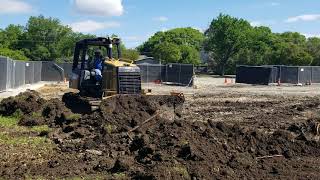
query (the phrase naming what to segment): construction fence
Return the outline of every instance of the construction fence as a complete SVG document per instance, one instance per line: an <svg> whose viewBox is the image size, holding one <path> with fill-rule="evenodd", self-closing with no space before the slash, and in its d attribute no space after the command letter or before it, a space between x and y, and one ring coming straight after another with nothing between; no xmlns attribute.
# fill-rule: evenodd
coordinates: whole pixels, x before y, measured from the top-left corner
<svg viewBox="0 0 320 180"><path fill-rule="evenodd" d="M42 62L24 61L15 61L10 59L6 57L0 57L0 91L4 91L8 89L18 88L19 87L26 84L32 84L41 81Z"/></svg>
<svg viewBox="0 0 320 180"><path fill-rule="evenodd" d="M305 84L320 83L320 66L283 66L279 65L257 66L248 66L240 65L242 66L237 66L236 71L237 71L236 76L236 83L257 84L263 84L265 85L275 83L301 84Z"/></svg>
<svg viewBox="0 0 320 180"><path fill-rule="evenodd" d="M191 86L193 82L194 70L194 66L189 64L179 64L176 63L172 64L162 65L142 64L137 66L139 66L141 71L142 81L144 83L156 82L160 82L170 84L186 86Z"/></svg>
<svg viewBox="0 0 320 180"><path fill-rule="evenodd" d="M41 81L62 81L67 80L71 77L72 73L72 63L57 63L50 61L18 61L5 57L0 57L0 92L5 91L9 89L13 89L28 84L32 84L37 83ZM191 86L193 81L194 69L193 65L183 64L174 64L160 65L144 64L139 66L141 70L142 80L143 83L148 83L152 82L159 83L163 82L178 85L187 85Z"/></svg>

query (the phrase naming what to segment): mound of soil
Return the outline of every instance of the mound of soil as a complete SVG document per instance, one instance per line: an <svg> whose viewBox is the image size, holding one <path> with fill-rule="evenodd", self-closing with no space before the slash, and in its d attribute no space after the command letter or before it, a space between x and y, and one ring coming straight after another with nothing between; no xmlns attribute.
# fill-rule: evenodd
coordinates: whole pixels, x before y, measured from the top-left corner
<svg viewBox="0 0 320 180"><path fill-rule="evenodd" d="M316 179L320 174L310 172L318 172L317 168L320 163L314 159L320 158L319 125L319 120L309 120L302 123L293 122L286 128L266 129L243 125L236 123L217 122L213 119L202 121L193 121L192 117L183 117L182 110L184 98L172 96L133 96L119 95L104 100L97 111L84 113L80 118L71 118L76 110L75 106L79 103L79 108L85 110L89 99L78 97L74 94L69 94L64 97L65 104L56 99L43 103L43 107L37 111L42 113L37 122L30 113L26 113L24 119L34 119L22 125L46 124L54 129L48 136L56 146L55 155L40 167L31 167L23 169L23 165L16 167L18 172L24 171L31 176L55 177L64 178L79 176L101 175L108 179L116 178L115 175L123 174L126 179L252 179L288 178L295 177ZM24 178L20 175L9 174L4 171L0 171L0 176L6 178ZM228 102L223 107L229 107L233 103ZM301 107L308 108L307 104L301 103ZM292 109L288 109L286 114L292 114ZM269 119L259 119L267 124ZM263 104L257 103L261 109ZM273 105L267 103L266 107Z"/></svg>
<svg viewBox="0 0 320 180"><path fill-rule="evenodd" d="M70 109L73 113L84 114L88 114L92 113L91 106L89 102L91 100L98 100L100 99L87 98L81 97L78 93L74 93L70 92L71 93L65 93L62 98L62 101L65 103L66 107Z"/></svg>
<svg viewBox="0 0 320 180"><path fill-rule="evenodd" d="M67 108L66 108L65 104L58 99L51 99L53 100L49 100L44 103L39 111L34 112L30 115L31 114L26 114L20 119L19 124L19 125L24 126L32 126L47 125L50 127L55 127L60 126L65 123L67 123L71 121L72 120L67 118L69 117L73 117L73 113Z"/></svg>
<svg viewBox="0 0 320 180"><path fill-rule="evenodd" d="M131 96L125 95L119 95L105 100L101 103L100 108L101 114L105 122L110 124L119 128L123 131L127 131L139 125L157 113L160 116L165 114L167 119L174 119L175 116L181 117L182 106L184 102L184 98L176 96L164 96L166 95L158 96L154 96L132 95Z"/></svg>
<svg viewBox="0 0 320 180"><path fill-rule="evenodd" d="M45 100L41 98L39 94L35 91L26 91L28 92L20 93L18 96L14 97L10 97L2 100L0 104L0 115L5 116L10 116L12 115L19 110L21 113L26 114L30 114L39 110L45 102Z"/></svg>

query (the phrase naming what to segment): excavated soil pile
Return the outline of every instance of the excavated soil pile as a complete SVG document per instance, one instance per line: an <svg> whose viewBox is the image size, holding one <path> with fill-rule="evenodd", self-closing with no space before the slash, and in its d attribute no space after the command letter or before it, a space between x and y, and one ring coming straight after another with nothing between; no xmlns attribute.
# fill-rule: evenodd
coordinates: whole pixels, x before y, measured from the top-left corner
<svg viewBox="0 0 320 180"><path fill-rule="evenodd" d="M51 127L55 127L62 124L63 122L67 122L67 117L72 115L72 112L67 108L66 108L64 103L57 99L46 100L40 97L39 93L35 91L26 91L28 92L21 93L15 97L10 97L2 100L0 104L0 116L14 116L20 118L19 125L26 126L31 126L48 125Z"/></svg>
<svg viewBox="0 0 320 180"><path fill-rule="evenodd" d="M26 126L32 126L47 125L50 127L59 127L66 123L68 123L74 119L72 119L73 115L73 114L69 109L65 107L65 104L58 99L54 99L46 101L45 102L39 110L34 112L30 115L31 114L25 114L21 119L20 118L19 125Z"/></svg>
<svg viewBox="0 0 320 180"><path fill-rule="evenodd" d="M15 97L10 97L2 100L0 104L0 115L5 116L11 116L15 113L27 114L31 114L31 113L39 110L45 102L45 100L41 98L39 94L35 91L26 91L28 92L21 93L17 96Z"/></svg>
<svg viewBox="0 0 320 180"><path fill-rule="evenodd" d="M56 154L41 166L30 167L23 172L30 176L54 177L64 178L68 177L98 175L108 179L122 178L127 179L239 179L298 178L315 179L319 177L318 168L320 164L319 120L313 119L298 123L291 123L288 127L270 130L242 125L235 123L216 122L212 120L201 122L191 119L185 120L182 111L183 98L167 96L116 96L103 101L97 111L85 114L76 118L59 100L45 101L42 111L41 119L54 129L47 135L56 145ZM6 174L5 171L0 171L1 178L23 178L26 174ZM82 100L69 93L69 98L81 104ZM300 105L307 109L308 103ZM45 112L46 107L51 107Z"/></svg>

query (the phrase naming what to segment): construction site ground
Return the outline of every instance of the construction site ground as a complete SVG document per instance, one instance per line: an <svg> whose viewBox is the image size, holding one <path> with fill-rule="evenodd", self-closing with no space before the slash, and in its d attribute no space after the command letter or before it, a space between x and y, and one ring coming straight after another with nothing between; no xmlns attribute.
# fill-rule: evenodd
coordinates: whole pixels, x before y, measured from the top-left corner
<svg viewBox="0 0 320 180"><path fill-rule="evenodd" d="M152 94L157 95L169 94L173 91L185 93L185 101L181 110L175 118L158 117L153 121L148 123L142 128L130 134L130 129L153 117L157 106L147 102L152 100L144 97L128 98L122 97L118 99L119 103L108 102L101 106L101 112L82 115L71 112L61 101L63 94L76 91L68 89L66 84L46 85L36 90L44 100L40 100L32 93L9 100L6 105L16 108L25 109L20 115L15 112L0 119L0 176L6 179L16 179L25 178L34 179L77 178L90 179L94 178L109 179L242 179L318 179L320 175L320 86L316 84L309 86L282 85L278 86L257 86L238 84L234 84L232 79L216 78L208 76L196 77L194 87L155 84L153 83L143 84L143 88L152 90ZM27 95L32 106L26 104L29 108L12 105L22 103ZM158 98L175 104L176 100L165 97ZM110 103L114 105L113 111L104 111Z"/></svg>

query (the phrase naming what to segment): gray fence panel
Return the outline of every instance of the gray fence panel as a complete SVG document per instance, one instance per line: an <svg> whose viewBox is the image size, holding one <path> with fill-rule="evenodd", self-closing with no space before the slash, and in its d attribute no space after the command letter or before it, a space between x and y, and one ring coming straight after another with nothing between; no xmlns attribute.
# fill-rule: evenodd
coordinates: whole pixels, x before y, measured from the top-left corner
<svg viewBox="0 0 320 180"><path fill-rule="evenodd" d="M320 67L318 66L314 66L316 67L312 67L312 83L320 83Z"/></svg>
<svg viewBox="0 0 320 180"><path fill-rule="evenodd" d="M34 79L34 83L40 82L41 80L42 65L42 62L34 62L34 77L33 75Z"/></svg>
<svg viewBox="0 0 320 180"><path fill-rule="evenodd" d="M298 67L294 67L282 66L280 71L281 73L280 80L281 78L281 83L290 83L297 84L298 82L298 72L299 68Z"/></svg>
<svg viewBox="0 0 320 180"><path fill-rule="evenodd" d="M17 88L25 84L25 62L19 61L14 61L15 70L14 68L15 74L14 88Z"/></svg>
<svg viewBox="0 0 320 180"><path fill-rule="evenodd" d="M193 83L192 82L194 74L194 66L189 64L180 64L180 69L181 67L179 78L180 78L180 82L179 83L183 85L193 85L189 83Z"/></svg>
<svg viewBox="0 0 320 180"><path fill-rule="evenodd" d="M25 65L25 84L31 84L35 83L34 78L34 64L36 63L32 62L26 62Z"/></svg>
<svg viewBox="0 0 320 180"><path fill-rule="evenodd" d="M194 73L194 69L193 65L187 64L168 64L166 68L166 82L172 83L180 85L192 85L192 81Z"/></svg>
<svg viewBox="0 0 320 180"><path fill-rule="evenodd" d="M63 68L59 66L53 62L42 62L41 80L44 81L63 81L65 77Z"/></svg>
<svg viewBox="0 0 320 180"><path fill-rule="evenodd" d="M64 76L68 81L71 76L72 74L72 68L73 64L71 63L59 63L58 65L64 69Z"/></svg>
<svg viewBox="0 0 320 180"><path fill-rule="evenodd" d="M164 69L165 66L163 65L155 65L149 64L151 65L142 64L137 65L139 66L141 73L142 82L146 83L150 82L161 81L163 80L163 76L162 76Z"/></svg>
<svg viewBox="0 0 320 180"><path fill-rule="evenodd" d="M277 67L272 67L271 71L270 80L269 78L269 83L277 83L279 78L279 71Z"/></svg>
<svg viewBox="0 0 320 180"><path fill-rule="evenodd" d="M272 67L267 67L249 66L237 66L236 69L236 83L255 84L267 85L272 82L269 81L274 77L273 72L277 70Z"/></svg>
<svg viewBox="0 0 320 180"><path fill-rule="evenodd" d="M310 67L299 67L298 72L299 72L298 75L298 82L303 84L310 83L311 83L312 79L312 68Z"/></svg>
<svg viewBox="0 0 320 180"><path fill-rule="evenodd" d="M2 91L6 90L7 86L7 66L8 62L7 58L1 57L0 58L0 91Z"/></svg>
<svg viewBox="0 0 320 180"><path fill-rule="evenodd" d="M15 65L14 60L13 62L10 58L7 65L7 71L8 75L7 82L7 89L9 89L14 88L15 82Z"/></svg>

